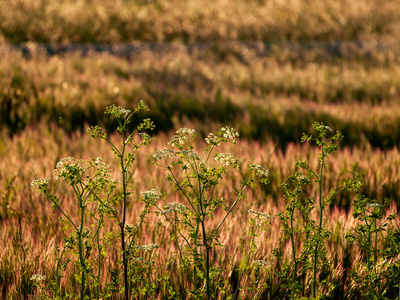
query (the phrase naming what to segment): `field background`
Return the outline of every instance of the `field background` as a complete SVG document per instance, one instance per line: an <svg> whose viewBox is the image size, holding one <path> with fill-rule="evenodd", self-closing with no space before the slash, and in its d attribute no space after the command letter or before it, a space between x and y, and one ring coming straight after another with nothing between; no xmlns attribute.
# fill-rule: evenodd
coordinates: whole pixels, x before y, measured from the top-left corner
<svg viewBox="0 0 400 300"><path fill-rule="evenodd" d="M231 149L245 164L256 162L270 169L270 184L264 189L256 189L240 207L224 231L226 238L233 232L244 232L247 225L246 209L254 208L273 215L283 207L280 183L295 170L295 162L300 156L316 163L316 150L298 143L303 132L310 132L313 121L321 121L345 135L338 152L329 160L326 188L335 187L341 174L356 173L365 183L364 194L381 201L385 198L393 199L392 210L400 207L400 153L400 2L395 0L346 1L244 0L226 1L164 0L146 1L0 0L0 292L0 296L9 299L32 298L36 291L29 279L33 274L44 273L54 264L53 249L56 244L61 244L63 235L57 216L47 201L30 186L32 180L44 177L50 178L57 162L63 157L92 158L100 156L117 170L117 163L110 155L108 147L87 137L85 132L88 125L102 125L112 134L116 127L104 113L104 107L114 104L133 109L141 98L152 110L136 118L150 117L155 123L154 143L139 156L135 177L137 196L143 191L156 188L171 194L169 202L177 197L165 181L162 172L151 165L153 152L165 146L175 130L185 126L195 128L203 137L220 126L228 125L237 129L241 136L238 147ZM360 253L347 244L343 233L355 224L349 211L353 195L343 194L331 205L329 226L335 233L330 241L335 270L350 267L350 262L360 259ZM275 240L280 226L277 217L268 236L264 236L258 256L273 263L271 240ZM229 258L236 252L235 241L231 238L232 247L221 255L221 261L229 261L232 269L241 257ZM51 180L51 187L63 195L67 207L73 203L70 192L57 182ZM338 292L341 297L357 297L357 286ZM134 220L135 200L133 196L129 220ZM150 235L142 237L145 242L158 242ZM342 274L337 274L337 282L345 281ZM168 242L163 240L166 252Z"/></svg>

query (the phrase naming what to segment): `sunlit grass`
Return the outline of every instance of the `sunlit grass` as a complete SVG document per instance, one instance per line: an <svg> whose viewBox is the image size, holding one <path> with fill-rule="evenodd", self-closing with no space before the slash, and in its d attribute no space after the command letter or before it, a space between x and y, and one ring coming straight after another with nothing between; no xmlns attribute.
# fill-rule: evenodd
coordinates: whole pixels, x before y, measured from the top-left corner
<svg viewBox="0 0 400 300"><path fill-rule="evenodd" d="M12 138L4 137L1 147L0 176L2 183L16 174L13 186L16 191L10 194L9 209L1 211L2 225L1 246L2 250L0 268L3 275L0 284L4 295L18 298L33 293L32 284L29 279L32 274L48 274L55 262L53 252L55 245L60 245L64 234L57 219L58 213L51 209L48 202L29 186L32 179L51 176L56 163L62 158L70 155L79 158L101 157L112 164L112 168L117 172L117 162L110 153L107 145L78 132L69 137L62 129L42 123L37 129L30 128ZM302 156L315 166L317 150L311 147L290 144L284 153L271 142L261 143L252 141L238 140L238 147L222 147L221 152L231 152L244 163L243 170L247 168L246 164L257 161L270 170L270 184L264 189L258 187L239 205L221 233L221 241L227 247L216 250L218 261L226 266L226 277L239 263L246 248L245 243L248 218L247 209L256 209L274 216L283 209L284 204L279 184L288 175L293 172L296 160ZM398 150L383 151L369 149L346 148L338 151L327 164L326 189L336 185L341 173L352 169L353 162L358 162L359 167L354 170L366 184L364 192L378 199L389 197L395 199L399 198L397 186L400 173L398 169L400 158ZM327 226L333 234L327 241L330 250L329 255L334 263L331 270L334 282L340 282L343 270L349 267L348 262L357 258L361 255L355 247L350 247L344 238L345 232L355 226L355 221L349 212L352 195L344 194L334 200L335 206L327 210ZM128 202L127 223L134 223L137 218L136 213L141 206L136 200L143 191L156 188L169 194L167 202L181 201L172 186L164 180L163 171L151 165L152 157L156 150L165 147L168 137L163 134L155 137L154 142L138 158L134 179L136 190ZM141 237L143 244L157 242L160 246L160 260L158 268L164 270L166 261L172 250L168 235L153 226L158 222L156 215L151 215ZM273 248L286 249L287 243L283 244L276 238L280 231L280 225L277 217L272 217L270 230L260 240L256 256L273 264L277 263L271 253ZM50 187L62 195L62 202L67 211L73 212L74 201L71 192L55 181L50 181ZM116 243L105 264L105 271L108 264L113 265L113 260L119 248ZM78 287L71 282L68 276L64 278L67 289L78 291ZM227 180L224 187L228 191L233 182L238 182L239 178L235 177ZM358 286L347 290L346 293L357 292ZM5 186L2 190L2 203L5 199ZM112 135L111 140L118 142L117 136ZM105 280L111 275L106 271ZM221 212L216 211L216 220ZM176 276L176 285L181 280ZM274 287L278 283L268 282ZM311 195L317 191L310 189ZM10 170L9 164L15 166ZM18 259L12 259L16 255Z"/></svg>
<svg viewBox="0 0 400 300"><path fill-rule="evenodd" d="M258 55L255 49L233 46L227 50L227 57L220 57L225 50L220 48L189 52L184 46L162 53L146 50L132 55L127 59L103 53L93 53L85 57L78 53L49 56L37 49L32 59L24 57L20 52L2 48L0 87L2 123L11 132L15 132L27 126L36 124L40 119L55 122L69 132L84 128L84 122L109 125L111 121L102 114L102 108L113 103L127 107L141 99L145 99L151 109L151 116L159 131L167 131L182 125L186 126L187 120L202 127L204 132L213 130L212 126L231 124L246 138L261 139L272 137L282 148L291 142L296 142L315 120L321 120L333 127L341 129L345 136L344 144L349 146L370 144L379 148L390 148L398 144L400 133L399 93L400 79L399 49L394 47L382 53L377 46L370 51L371 58L366 57L365 50L352 50L345 57L321 56L313 50L302 50L303 54L293 58L293 52L285 52L285 46L276 49L269 55Z"/></svg>
<svg viewBox="0 0 400 300"><path fill-rule="evenodd" d="M184 42L234 40L266 41L349 40L359 40L385 38L398 38L400 25L397 17L400 7L398 1L354 1L342 0L334 2L328 1L311 2L286 0L282 1L235 0L230 2L206 0L199 3L195 0L185 1L168 1L164 0L150 1L143 0L133 1L114 1L102 0L94 2L90 0L68 1L57 0L49 2L44 0L34 1L23 0L13 1L1 0L0 5L0 33L4 39L13 42L35 41L49 43L69 42L82 43L111 43L141 41L180 41Z"/></svg>

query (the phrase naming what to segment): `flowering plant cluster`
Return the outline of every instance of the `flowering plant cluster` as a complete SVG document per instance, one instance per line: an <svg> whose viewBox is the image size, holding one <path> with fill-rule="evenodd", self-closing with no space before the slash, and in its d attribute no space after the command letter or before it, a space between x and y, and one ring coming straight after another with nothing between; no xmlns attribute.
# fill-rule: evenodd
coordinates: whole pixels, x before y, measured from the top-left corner
<svg viewBox="0 0 400 300"><path fill-rule="evenodd" d="M342 138L340 132L333 133L329 127L317 122L313 126L318 135L303 135L302 142L314 142L319 147L318 168L314 170L307 161L297 160L295 171L281 185L285 208L276 215L280 222L282 236L272 254L276 259L273 267L263 248L263 238L270 234L272 217L267 213L250 209L245 212L249 224L245 239L241 239L238 264L233 267L231 279L234 284L230 285L217 259L218 247L224 247L221 229L255 182L268 184L269 170L258 164L249 164L248 170L240 174L245 179L230 190L220 187L229 172L241 172L242 163L232 153L218 152L218 147L225 143L235 144L239 135L233 128L225 126L207 135L203 143L195 142L199 135L194 129L184 128L177 130L166 148L158 150L153 156L155 165L164 169L167 181L172 183L181 197L179 202L161 203L168 196L156 188L142 192L139 197L141 210L136 213L133 224L127 223L126 212L133 197L133 168L137 151L150 143L152 139L144 130L154 130L154 123L146 118L128 135L128 126L134 113L149 108L141 101L133 112L114 105L105 110L116 119L122 142L114 145L98 125L90 127L87 132L93 137L107 142L118 161L121 178L113 179L111 168L99 157L89 160L84 160L67 157L58 162L53 173L54 177L68 185L76 197L76 212L65 211L61 199L51 192L52 187L45 178L35 180L31 183L52 202L52 207L58 210L65 235L62 246L55 246L56 263L53 277L37 274L31 276L32 285L40 289L44 299L91 298L101 299L124 293L124 299L157 299L162 288L169 298L216 299L222 296L228 299L247 299L248 294L253 299L263 299L272 281L277 280L281 293L292 300L310 296L321 299L336 288L324 278L330 259L326 246L331 233L324 221L326 209L341 191L358 192L363 183L355 177L345 181L336 188L325 191L324 171L328 168L327 159L337 148L336 142ZM353 215L358 225L345 234L349 244L354 243L362 250L361 269L348 272L351 279L365 288L361 294L364 298L383 299L387 291L381 288L384 282L399 282L400 256L400 229L387 236L386 248L382 247L381 235L391 221L396 219L396 214L384 216L390 199L382 203L357 194L353 202ZM151 237L159 236L160 232L170 233L172 246L166 267L169 271L162 273L157 267L160 244L153 243L143 244L142 238L144 234ZM116 269L110 282L104 282L102 266L109 252L120 257L121 270ZM79 296L66 294L62 279L67 269L77 270L75 277L79 286ZM148 215L154 212L160 219L154 232L147 232ZM187 276L177 287L169 281L176 269ZM112 221L109 228L106 217ZM115 247L119 238L120 246Z"/></svg>

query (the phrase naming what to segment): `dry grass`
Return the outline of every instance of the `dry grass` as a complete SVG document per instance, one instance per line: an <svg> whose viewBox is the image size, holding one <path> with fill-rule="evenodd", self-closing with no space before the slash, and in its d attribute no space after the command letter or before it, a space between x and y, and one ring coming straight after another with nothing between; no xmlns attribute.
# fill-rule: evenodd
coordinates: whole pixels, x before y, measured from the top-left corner
<svg viewBox="0 0 400 300"><path fill-rule="evenodd" d="M56 122L69 132L83 128L84 122L109 125L109 120L103 116L103 108L113 103L128 107L143 98L152 110L151 118L156 122L158 130L168 131L190 120L206 131L212 129L210 124L230 124L235 126L245 138L264 139L271 136L282 148L290 142L296 142L315 120L321 120L335 128L341 128L346 137L345 144L349 146L370 144L374 147L390 148L398 144L400 136L400 113L399 107L400 65L397 57L400 50L396 45L382 52L377 45L359 49L351 49L342 57L336 57L318 48L296 52L284 51L284 46L276 48L268 55L259 55L257 48L234 45L189 51L187 47L179 45L168 51L160 53L148 50L129 55L127 59L103 53L93 53L83 57L79 52L50 57L36 48L32 58L27 58L17 51L2 48L2 55L0 85L2 123L14 133L28 125L35 125L39 119Z"/></svg>
<svg viewBox="0 0 400 300"><path fill-rule="evenodd" d="M139 41L180 41L184 42L234 40L267 41L350 40L365 40L387 38L398 39L400 30L398 16L400 9L399 3L393 0L382 2L378 0L370 1L363 0L355 2L350 0L312 2L287 0L281 1L253 1L237 0L228 2L223 0L216 1L208 0L200 2L193 0L185 1L181 0L173 1L160 0L154 1L139 0L135 1L116 1L102 0L94 2L90 0L68 1L58 0L54 1L2 0L0 4L0 33L5 41L18 42L34 41L49 43L88 43L113 43Z"/></svg>
<svg viewBox="0 0 400 300"><path fill-rule="evenodd" d="M54 245L61 245L64 234L57 219L58 213L52 210L49 203L29 185L33 179L44 177L51 178L51 172L59 159L70 155L79 158L102 157L104 161L110 162L115 172L118 167L106 145L79 133L68 136L59 128L42 123L37 129L30 128L12 138L4 137L1 147L0 158L0 178L2 182L15 175L14 192L10 194L8 211L1 211L1 237L0 270L1 278L0 287L8 299L20 299L29 295L33 295L32 284L29 280L30 276L37 273L51 275L54 264ZM246 250L248 218L247 212L250 208L266 212L274 216L285 207L279 187L280 182L294 170L295 161L300 157L307 158L311 164L316 164L317 149L290 144L284 153L271 143L251 142L240 140L237 147L223 147L222 152L233 152L246 165L251 162L259 162L271 170L270 183L266 189L256 188L240 205L221 233L221 242L227 246L215 252L217 264L224 266L227 278L235 266L237 267ZM399 198L398 191L400 155L397 149L385 152L369 149L362 150L346 148L336 154L329 162L325 189L338 185L338 179L345 170L350 169L353 162L359 162L359 174L366 182L365 192L373 194L380 199L384 196ZM355 223L348 209L352 195L344 195L335 200L337 205L329 211L328 228L334 234L328 241L332 266L333 281L341 282L341 268L347 269L351 267L347 262L360 257L358 250L348 245L344 236L346 231L354 227ZM161 135L139 156L134 177L136 192L131 198L128 213L128 223L134 223L137 217L136 213L141 206L136 200L142 191L157 188L170 194L165 202L180 201L173 188L163 179L163 171L151 165L153 152L166 146L167 136ZM167 233L155 227L158 218L153 214L148 221L141 237L142 244L153 243L160 244L160 256L157 268L162 272L168 272L164 265L173 250ZM287 249L288 245L278 239L280 228L279 219L273 217L270 231L260 239L259 249L256 259L265 259L274 265L276 261L271 252L273 248ZM71 192L63 185L55 181L51 181L51 188L61 196L62 204L73 215L74 201ZM115 265L114 259L118 246L114 245L105 263L105 270L112 270ZM222 190L228 191L233 182L241 179L236 175L223 184ZM68 291L77 291L77 286L72 284L69 274L64 280ZM178 275L172 279L178 285L185 286ZM105 281L110 275L109 271L105 271ZM6 200L2 192L2 202ZM215 216L218 221L219 213Z"/></svg>

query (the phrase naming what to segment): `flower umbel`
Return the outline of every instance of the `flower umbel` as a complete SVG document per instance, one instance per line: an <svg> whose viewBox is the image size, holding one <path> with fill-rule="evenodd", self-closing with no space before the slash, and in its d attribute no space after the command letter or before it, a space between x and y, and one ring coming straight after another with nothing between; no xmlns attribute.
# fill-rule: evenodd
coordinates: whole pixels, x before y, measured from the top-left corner
<svg viewBox="0 0 400 300"><path fill-rule="evenodd" d="M56 168L53 172L54 176L55 176L56 180L61 179L65 180L68 184L72 185L76 184L80 182L83 174L86 170L88 166L87 161L81 160L77 160L72 157L62 159L59 163L58 161Z"/></svg>
<svg viewBox="0 0 400 300"><path fill-rule="evenodd" d="M44 178L40 179L39 179L32 181L31 185L34 186L42 192L46 192L48 187L48 180Z"/></svg>
<svg viewBox="0 0 400 300"><path fill-rule="evenodd" d="M262 267L271 266L271 264L263 260L255 260L251 263L255 266Z"/></svg>
<svg viewBox="0 0 400 300"><path fill-rule="evenodd" d="M194 129L186 128L182 128L175 132L177 133L171 138L171 140L168 144L172 146L181 150L184 149L191 147L194 140L197 136L198 135Z"/></svg>
<svg viewBox="0 0 400 300"><path fill-rule="evenodd" d="M255 176L261 177L261 182L265 184L267 183L267 178L269 174L269 170L266 169L260 165L252 164L249 165L249 170L255 171L254 172Z"/></svg>
<svg viewBox="0 0 400 300"><path fill-rule="evenodd" d="M184 204L176 202L173 202L168 204L163 207L165 209L161 212L164 214L173 212L177 212L181 214L185 214L187 209L187 208Z"/></svg>
<svg viewBox="0 0 400 300"><path fill-rule="evenodd" d="M227 142L231 139L232 144L236 144L236 138L239 137L239 133L235 131L235 129L228 126L226 126L221 128L215 133L217 134L210 133L205 140L207 144L212 145L219 146L221 142Z"/></svg>
<svg viewBox="0 0 400 300"><path fill-rule="evenodd" d="M215 160L220 162L220 163L226 167L230 167L237 168L239 167L239 160L229 153L216 153L215 156Z"/></svg>
<svg viewBox="0 0 400 300"><path fill-rule="evenodd" d="M153 189L148 191L142 192L143 198L143 202L150 204L155 204L156 202L156 201L160 200L163 195L158 189Z"/></svg>
<svg viewBox="0 0 400 300"><path fill-rule="evenodd" d="M123 108L120 106L115 106L113 103L113 105L106 108L105 113L106 114L110 114L116 118L116 119L127 118L131 112L130 110L127 110Z"/></svg>
<svg viewBox="0 0 400 300"><path fill-rule="evenodd" d="M157 151L153 156L155 159L160 160L164 158L164 159L170 157L176 156L175 152L172 150L167 148L163 148L163 149Z"/></svg>
<svg viewBox="0 0 400 300"><path fill-rule="evenodd" d="M255 219L263 220L264 219L270 219L270 215L266 213L255 211L251 209L248 210L248 211L252 216Z"/></svg>
<svg viewBox="0 0 400 300"><path fill-rule="evenodd" d="M42 281L46 280L46 276L44 275L37 274L33 275L30 279L32 281L36 281L34 282L38 283Z"/></svg>

